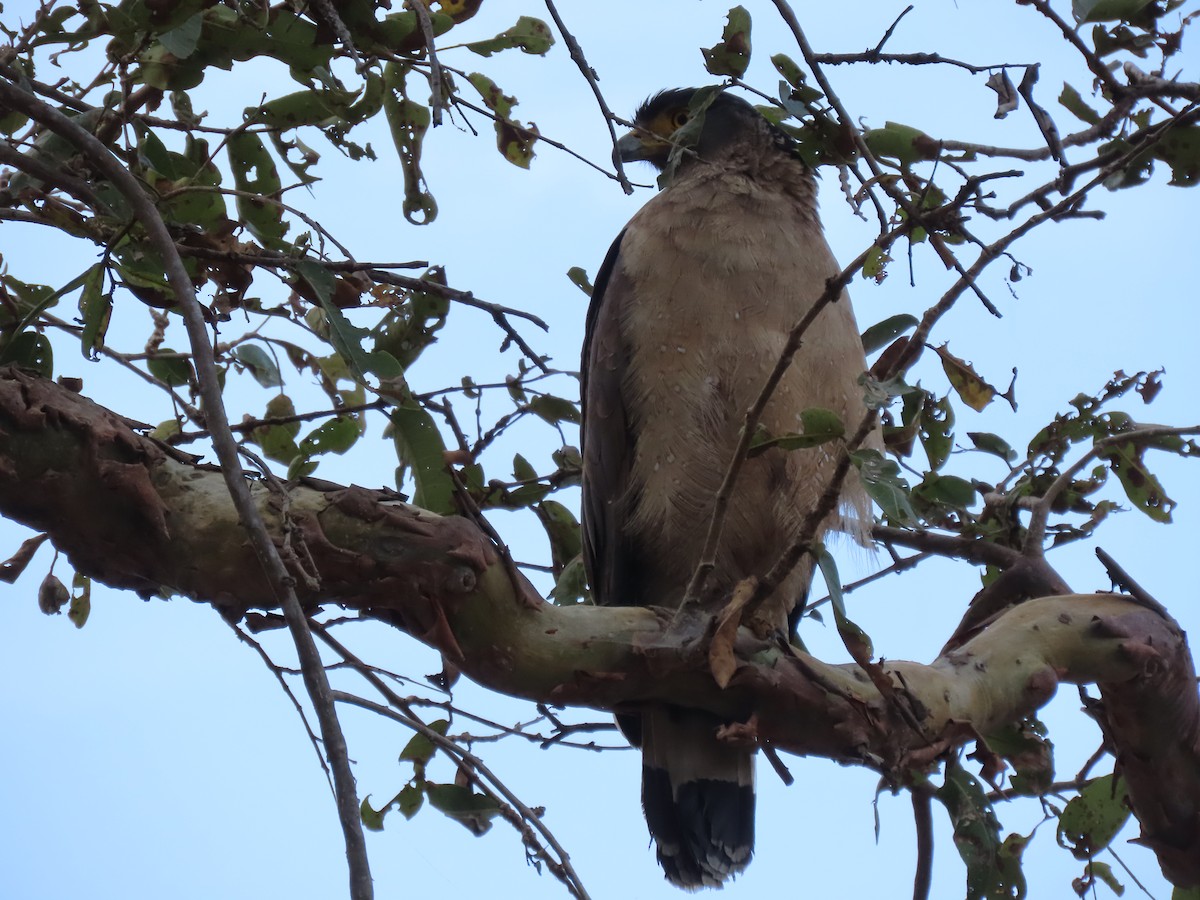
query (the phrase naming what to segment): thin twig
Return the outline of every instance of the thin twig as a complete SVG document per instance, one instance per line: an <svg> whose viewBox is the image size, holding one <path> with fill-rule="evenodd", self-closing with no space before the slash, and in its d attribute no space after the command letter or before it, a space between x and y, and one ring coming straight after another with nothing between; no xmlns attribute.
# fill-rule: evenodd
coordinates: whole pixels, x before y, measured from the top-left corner
<svg viewBox="0 0 1200 900"><path fill-rule="evenodd" d="M882 236L839 273L827 281L823 291L791 329L781 353L752 406L746 411L737 443L714 500L704 544L696 567L690 579L677 615L698 603L708 576L716 566L716 556L734 489L754 436L757 424L770 399L801 345L803 337L821 312L840 297L845 287L876 249L886 250L908 227L902 226Z"/></svg>
<svg viewBox="0 0 1200 900"><path fill-rule="evenodd" d="M435 47L435 36L426 0L411 0L409 6L415 11L426 48L429 68L429 81L431 93L430 105L432 112L432 125L436 127L442 124L442 111L447 106L443 93L443 79L442 70Z"/></svg>
<svg viewBox="0 0 1200 900"><path fill-rule="evenodd" d="M580 46L575 38L566 27L553 1L545 0L546 6L558 29L570 54L592 91L604 117L614 149L613 160L617 178L623 190L628 195L633 193L633 187L626 177L622 161L616 150L618 140L614 126L615 117L608 105L599 87L596 72L587 61Z"/></svg>
<svg viewBox="0 0 1200 900"><path fill-rule="evenodd" d="M213 443L229 493L249 538L284 611L304 672L304 679L318 719L326 751L333 771L336 799L348 857L351 897L355 900L371 900L373 890L354 781L345 744L320 658L289 575L274 545L242 471L235 442L225 413L219 378L205 321L188 272L161 215L139 182L98 139L57 110L6 80L0 80L0 102L29 116L76 146L127 200L164 262L167 278L183 316L191 344L207 425L213 433Z"/></svg>
<svg viewBox="0 0 1200 900"><path fill-rule="evenodd" d="M550 869L579 900L588 900L589 896L578 875L571 865L569 855L537 814L527 806L476 756L445 736L423 724L420 720L401 712L352 694L336 690L333 695L335 701L353 705L399 722L421 734L484 782L480 784L488 793L499 796L517 811L524 824L523 837ZM547 853L541 840L558 855L557 861ZM539 841L534 832L542 836Z"/></svg>

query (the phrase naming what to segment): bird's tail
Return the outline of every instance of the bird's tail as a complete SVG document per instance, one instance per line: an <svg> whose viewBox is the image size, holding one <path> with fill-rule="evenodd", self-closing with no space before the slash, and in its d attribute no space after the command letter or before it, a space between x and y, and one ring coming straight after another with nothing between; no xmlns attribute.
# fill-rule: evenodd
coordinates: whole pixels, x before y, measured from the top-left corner
<svg viewBox="0 0 1200 900"><path fill-rule="evenodd" d="M705 713L666 706L644 710L641 716L641 742L643 757L642 799L649 830L656 843L658 859L668 880L681 888L717 887L747 866L754 850L754 763L752 751L718 740L715 734L722 721Z"/></svg>

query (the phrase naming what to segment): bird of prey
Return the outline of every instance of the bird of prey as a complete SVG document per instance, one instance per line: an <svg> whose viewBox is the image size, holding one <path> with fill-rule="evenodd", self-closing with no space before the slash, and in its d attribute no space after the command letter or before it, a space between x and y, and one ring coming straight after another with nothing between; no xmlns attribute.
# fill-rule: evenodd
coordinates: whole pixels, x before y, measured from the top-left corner
<svg viewBox="0 0 1200 900"><path fill-rule="evenodd" d="M667 90L645 101L635 116L635 129L616 144L621 160L646 160L667 174L667 185L634 216L615 241L595 281L583 354L583 537L585 566L598 604L678 607L699 560L717 492L735 449L743 419L781 355L789 331L839 271L818 221L814 177L790 138L739 97L709 88ZM619 716L619 725L643 754L643 808L667 880L686 889L719 885L748 864L754 848L753 750L717 737L723 721L702 711L662 705ZM804 450L768 449L745 462L733 493L703 602L717 610L743 578L764 574L792 541L829 481L837 453L826 445ZM857 380L866 367L860 337L847 296L820 312L760 419L772 435L803 432L800 414L811 407L832 410L852 429L866 410ZM806 593L812 563L797 567L767 602L772 621L782 633ZM841 528L862 532L871 519L868 499L853 472L842 498Z"/></svg>

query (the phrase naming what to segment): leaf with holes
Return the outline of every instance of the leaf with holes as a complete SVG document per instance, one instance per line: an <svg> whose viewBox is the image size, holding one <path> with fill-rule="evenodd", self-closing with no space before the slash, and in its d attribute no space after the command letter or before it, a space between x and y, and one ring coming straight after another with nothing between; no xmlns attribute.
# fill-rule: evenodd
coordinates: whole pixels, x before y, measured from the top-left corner
<svg viewBox="0 0 1200 900"><path fill-rule="evenodd" d="M517 48L527 54L544 56L554 44L554 39L549 27L543 20L522 15L514 26L490 39L468 43L464 47L481 56L488 57L503 50Z"/></svg>
<svg viewBox="0 0 1200 900"><path fill-rule="evenodd" d="M743 6L737 6L729 10L721 41L711 48L701 50L705 63L706 70L712 75L726 75L739 78L745 74L751 55L751 16Z"/></svg>

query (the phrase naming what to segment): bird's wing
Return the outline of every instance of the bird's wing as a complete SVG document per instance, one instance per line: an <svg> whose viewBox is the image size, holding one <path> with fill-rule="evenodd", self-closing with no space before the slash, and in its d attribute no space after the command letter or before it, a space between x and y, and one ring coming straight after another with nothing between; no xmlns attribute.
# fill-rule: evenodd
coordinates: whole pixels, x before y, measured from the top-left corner
<svg viewBox="0 0 1200 900"><path fill-rule="evenodd" d="M618 263L624 230L613 243L597 275L588 312L581 370L581 390L583 417L581 440L584 471L581 525L584 561L595 602L604 605L628 605L635 601L636 553L622 533L623 511L630 503L629 474L633 451L632 438L622 391L622 377L628 363L628 350L621 335L620 322L624 305L631 300L632 285Z"/></svg>

